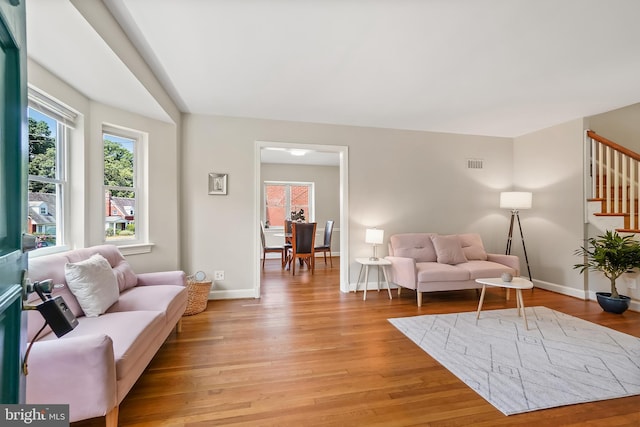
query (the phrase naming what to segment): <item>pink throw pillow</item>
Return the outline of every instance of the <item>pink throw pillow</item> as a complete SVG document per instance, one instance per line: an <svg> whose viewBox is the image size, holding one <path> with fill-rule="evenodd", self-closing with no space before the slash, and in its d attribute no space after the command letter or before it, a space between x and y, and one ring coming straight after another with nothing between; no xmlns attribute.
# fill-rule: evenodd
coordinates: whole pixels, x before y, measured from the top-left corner
<svg viewBox="0 0 640 427"><path fill-rule="evenodd" d="M432 239L437 256L437 262L440 263L453 265L467 262L467 258L465 256L459 239L457 235L448 235L446 236L436 235Z"/></svg>

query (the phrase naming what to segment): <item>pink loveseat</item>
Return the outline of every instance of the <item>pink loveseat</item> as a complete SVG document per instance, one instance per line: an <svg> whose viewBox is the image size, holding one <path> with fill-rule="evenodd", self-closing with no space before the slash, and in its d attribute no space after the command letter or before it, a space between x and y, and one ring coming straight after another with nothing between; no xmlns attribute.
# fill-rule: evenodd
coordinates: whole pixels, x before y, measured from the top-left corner
<svg viewBox="0 0 640 427"><path fill-rule="evenodd" d="M422 292L444 291L482 288L474 279L500 277L502 273L510 273L515 277L520 275L520 265L518 256L486 253L480 235L474 233L451 235L441 235L434 233L405 233L391 236L389 242L389 255L385 258L393 263L390 268L390 281L399 286L399 294L402 287L416 290L418 307L422 306Z"/></svg>
<svg viewBox="0 0 640 427"><path fill-rule="evenodd" d="M115 427L118 423L118 407L173 329L180 330L180 321L187 304L186 275L181 271L175 271L135 274L118 249L110 244L34 258L29 261L29 277L34 282L52 278L54 284L65 284L61 289L54 289L53 296L61 294L79 322L78 326L67 334L59 338L47 327L44 335L35 341L28 358L28 372L26 383L26 401L33 404L70 404L70 422L104 416L106 425ZM65 264L86 260L96 253L101 254L110 264L117 280L117 301L100 316L86 317L79 303L66 284L65 276ZM31 341L44 322L38 311L28 311L28 341ZM34 292L28 299L33 305L40 302Z"/></svg>

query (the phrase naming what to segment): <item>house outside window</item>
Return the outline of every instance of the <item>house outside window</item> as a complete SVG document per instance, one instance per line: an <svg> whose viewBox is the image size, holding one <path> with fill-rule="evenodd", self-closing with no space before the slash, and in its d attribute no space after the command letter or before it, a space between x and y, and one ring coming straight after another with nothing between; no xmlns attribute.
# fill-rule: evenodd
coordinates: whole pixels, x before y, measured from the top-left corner
<svg viewBox="0 0 640 427"><path fill-rule="evenodd" d="M265 226L270 227L284 227L284 223L285 219L290 219L292 212L297 212L303 210L306 221L311 223L314 219L314 183L308 182L284 182L264 181L264 202L263 211Z"/></svg>
<svg viewBox="0 0 640 427"><path fill-rule="evenodd" d="M28 163L28 205L27 232L36 235L38 247L65 245L64 229L69 217L66 209L68 205L67 152L69 144L69 130L75 126L76 114L41 92L30 87L28 93L29 104L28 113L29 146Z"/></svg>
<svg viewBox="0 0 640 427"><path fill-rule="evenodd" d="M143 133L131 130L104 125L103 130L103 161L104 183L103 187L104 201L104 237L106 243L121 244L146 243L146 218L140 214L145 211L139 207L144 194L145 168L146 139Z"/></svg>

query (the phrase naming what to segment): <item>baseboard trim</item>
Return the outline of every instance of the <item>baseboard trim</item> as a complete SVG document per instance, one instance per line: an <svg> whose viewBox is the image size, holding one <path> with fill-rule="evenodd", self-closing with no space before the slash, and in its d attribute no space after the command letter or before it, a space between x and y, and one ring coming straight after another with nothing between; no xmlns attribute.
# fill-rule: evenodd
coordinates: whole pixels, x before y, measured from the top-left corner
<svg viewBox="0 0 640 427"><path fill-rule="evenodd" d="M589 294L581 289L572 288L567 286L557 284L534 279L534 286L543 289L569 296L584 300L589 300Z"/></svg>
<svg viewBox="0 0 640 427"><path fill-rule="evenodd" d="M256 298L254 289L241 289L239 290L214 290L210 291L209 295L208 300L227 299L237 299Z"/></svg>
<svg viewBox="0 0 640 427"><path fill-rule="evenodd" d="M596 296L596 291L586 291L579 289L569 287L548 282L533 279L534 286L543 289L569 296L584 300L597 301ZM632 299L629 310L633 311L640 312L640 301Z"/></svg>
<svg viewBox="0 0 640 427"><path fill-rule="evenodd" d="M374 291L378 290L378 286L377 282L369 281L367 287L367 291ZM386 291L387 287L385 282L381 280L379 291ZM349 285L349 292L353 292L356 288L356 283L352 281ZM392 291L399 287L394 283L390 281L389 286ZM364 282L360 282L357 292L364 291Z"/></svg>

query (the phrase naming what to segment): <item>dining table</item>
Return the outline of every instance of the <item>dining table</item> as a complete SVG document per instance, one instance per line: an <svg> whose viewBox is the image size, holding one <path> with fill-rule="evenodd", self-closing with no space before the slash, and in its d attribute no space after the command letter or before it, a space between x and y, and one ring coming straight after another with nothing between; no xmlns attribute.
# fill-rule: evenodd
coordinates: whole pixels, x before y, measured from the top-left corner
<svg viewBox="0 0 640 427"><path fill-rule="evenodd" d="M292 233L274 233L276 234L272 234L276 237L283 237L286 244L291 244L292 238Z"/></svg>

